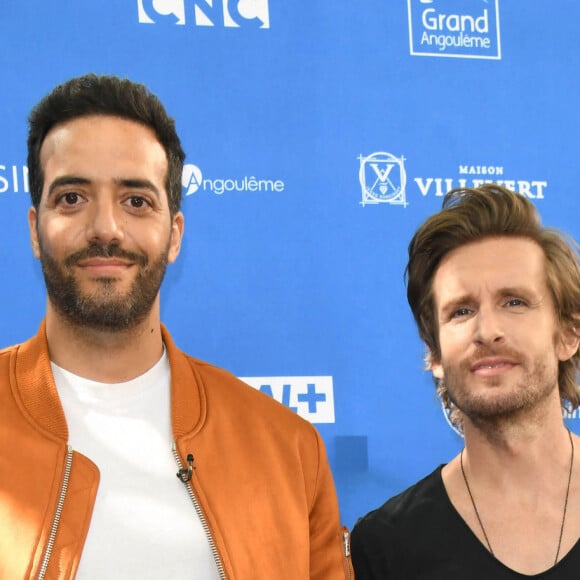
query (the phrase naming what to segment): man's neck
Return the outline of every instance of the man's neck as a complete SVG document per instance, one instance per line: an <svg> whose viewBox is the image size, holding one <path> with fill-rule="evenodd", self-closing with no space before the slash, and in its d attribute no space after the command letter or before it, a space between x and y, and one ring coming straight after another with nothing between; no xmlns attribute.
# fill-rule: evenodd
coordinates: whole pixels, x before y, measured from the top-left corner
<svg viewBox="0 0 580 580"><path fill-rule="evenodd" d="M163 347L158 307L154 307L146 319L132 328L118 331L98 330L72 324L50 309L47 310L46 323L47 338L51 361L68 371L88 379L106 383L116 383L128 381L144 373L154 365L162 355Z"/></svg>
<svg viewBox="0 0 580 580"><path fill-rule="evenodd" d="M544 471L549 461L557 461L558 456L569 458L570 443L563 421L559 397L556 390L553 396L545 400L533 410L491 422L473 421L466 418L464 424L466 456L474 471L474 476L484 477L491 472L496 483L498 473L516 477L521 470L522 477L530 478L530 470L537 468Z"/></svg>
<svg viewBox="0 0 580 580"><path fill-rule="evenodd" d="M557 552L560 560L578 540L580 530L580 461L572 461L573 445L580 453L580 439L569 434L564 425L557 391L554 398L547 402L542 412L542 421L534 414L512 417L510 422L496 421L494 433L479 422L466 421L464 425L465 451L444 467L442 474L444 484L451 503L484 546L491 545L496 558L512 569L524 574L537 574L552 567Z"/></svg>

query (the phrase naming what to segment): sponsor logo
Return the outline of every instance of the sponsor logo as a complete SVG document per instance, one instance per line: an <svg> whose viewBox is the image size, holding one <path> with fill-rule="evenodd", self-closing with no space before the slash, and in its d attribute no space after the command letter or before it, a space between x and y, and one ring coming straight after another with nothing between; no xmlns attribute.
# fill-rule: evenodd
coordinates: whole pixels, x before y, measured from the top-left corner
<svg viewBox="0 0 580 580"><path fill-rule="evenodd" d="M360 155L359 179L363 195L361 205L384 203L406 207L416 200L429 197L443 197L449 190L457 188L476 188L486 183L492 182L517 192L532 200L544 200L548 186L548 180L533 178L525 178L510 175L504 166L492 164L459 164L454 173L450 171L446 176L407 176L403 164L404 157L397 158L386 152L378 152L366 156Z"/></svg>
<svg viewBox="0 0 580 580"><path fill-rule="evenodd" d="M360 166L359 171L359 181L361 186L362 196L361 205L386 203L393 205L407 205L405 188L406 184L406 176L404 164L404 157L398 157L386 152L376 152L367 156L359 155Z"/></svg>
<svg viewBox="0 0 580 580"><path fill-rule="evenodd" d="M408 18L410 49L410 55L421 56L488 59L500 60L501 54L499 0L474 0L467 2L460 0L408 0Z"/></svg>
<svg viewBox="0 0 580 580"><path fill-rule="evenodd" d="M137 0L138 8L138 22L142 24L156 24L185 25L209 27L245 28L268 29L270 25L268 0Z"/></svg>
<svg viewBox="0 0 580 580"><path fill-rule="evenodd" d="M0 194L5 193L29 193L28 167L25 165L15 165L17 164L8 165L0 164Z"/></svg>
<svg viewBox="0 0 580 580"><path fill-rule="evenodd" d="M217 195L221 195L227 192L267 192L271 191L280 192L284 191L285 187L285 183L281 180L275 180L259 178L259 179L254 176L205 178L202 173L201 169L197 166L192 164L185 164L183 169L182 178L182 184L185 196L192 195L199 191L213 193Z"/></svg>
<svg viewBox="0 0 580 580"><path fill-rule="evenodd" d="M334 405L333 376L291 376L289 377L239 377L242 381L268 395L292 410L305 419L313 423L335 423Z"/></svg>

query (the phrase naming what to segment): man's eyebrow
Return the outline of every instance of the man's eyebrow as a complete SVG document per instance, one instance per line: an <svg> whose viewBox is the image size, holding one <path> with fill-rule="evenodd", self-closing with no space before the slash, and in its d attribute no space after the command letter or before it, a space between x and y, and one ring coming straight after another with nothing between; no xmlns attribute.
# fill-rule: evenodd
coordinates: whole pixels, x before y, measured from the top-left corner
<svg viewBox="0 0 580 580"><path fill-rule="evenodd" d="M473 295L465 293L459 296L451 298L444 302L439 305L439 309L442 314L446 314L451 312L460 306L463 305L472 303L474 299Z"/></svg>
<svg viewBox="0 0 580 580"><path fill-rule="evenodd" d="M498 295L502 297L515 296L529 296L533 291L524 287L514 286L508 286L498 289Z"/></svg>
<svg viewBox="0 0 580 580"><path fill-rule="evenodd" d="M52 195L56 189L64 186L77 185L88 185L90 182L90 180L86 178L75 176L62 176L55 179L50 185L48 191L48 196Z"/></svg>
<svg viewBox="0 0 580 580"><path fill-rule="evenodd" d="M150 181L146 179L130 178L123 178L119 179L115 179L115 183L128 188L135 189L147 190L151 192L160 198L160 193L157 187Z"/></svg>

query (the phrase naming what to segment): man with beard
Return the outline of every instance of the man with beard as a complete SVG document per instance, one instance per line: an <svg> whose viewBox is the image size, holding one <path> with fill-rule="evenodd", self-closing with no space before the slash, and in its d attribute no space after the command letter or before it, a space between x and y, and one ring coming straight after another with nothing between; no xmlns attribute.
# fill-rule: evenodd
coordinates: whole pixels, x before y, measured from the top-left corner
<svg viewBox="0 0 580 580"><path fill-rule="evenodd" d="M141 85L110 76L85 75L58 86L34 108L29 118L28 161L32 202L29 221L33 253L40 259L47 289L47 314L35 338L0 352L0 426L3 444L0 453L0 578L79 578L118 579L137 578L254 579L345 578L351 570L346 545L349 533L340 527L336 497L321 438L312 426L281 405L222 370L180 352L160 322L159 291L166 267L178 258L185 222L180 210L183 152L174 124L157 98Z"/></svg>
<svg viewBox="0 0 580 580"><path fill-rule="evenodd" d="M562 409L573 410L580 405L580 392L577 382L580 311L580 268L575 246L554 230L543 227L534 206L521 195L491 184L448 192L441 211L425 221L411 240L406 275L408 300L428 351L427 364L435 379L438 391L453 423L464 433L464 449L452 461L359 520L352 533L353 562L357 580L442 580L505 580L518 578L577 579L580 566L580 462L574 459L579 440L564 425Z"/></svg>

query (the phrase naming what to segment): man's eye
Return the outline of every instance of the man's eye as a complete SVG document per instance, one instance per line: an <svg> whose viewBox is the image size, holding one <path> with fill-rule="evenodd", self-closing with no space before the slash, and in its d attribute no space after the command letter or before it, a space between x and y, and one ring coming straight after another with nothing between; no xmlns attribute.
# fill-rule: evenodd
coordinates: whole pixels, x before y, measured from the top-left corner
<svg viewBox="0 0 580 580"><path fill-rule="evenodd" d="M460 309L455 310L452 315L452 318L455 318L468 315L470 312L471 311L467 308L458 308Z"/></svg>
<svg viewBox="0 0 580 580"><path fill-rule="evenodd" d="M521 299L517 299L513 298L515 299L510 299L506 304L509 306L521 306L525 305L525 302Z"/></svg>
<svg viewBox="0 0 580 580"><path fill-rule="evenodd" d="M79 196L77 193L73 192L69 192L62 196L61 199L62 200L68 205L75 205L79 200Z"/></svg>
<svg viewBox="0 0 580 580"><path fill-rule="evenodd" d="M147 205L147 201L143 198L139 196L131 196L129 199L130 206L136 208L141 208Z"/></svg>

